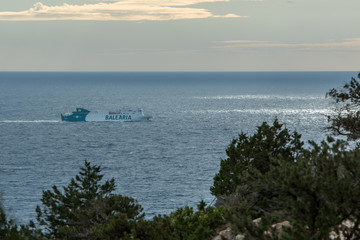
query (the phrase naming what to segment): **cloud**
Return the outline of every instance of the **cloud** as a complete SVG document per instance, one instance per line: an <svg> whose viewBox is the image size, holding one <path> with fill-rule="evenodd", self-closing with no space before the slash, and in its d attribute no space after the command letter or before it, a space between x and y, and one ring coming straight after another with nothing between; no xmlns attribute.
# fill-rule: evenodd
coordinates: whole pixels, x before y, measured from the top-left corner
<svg viewBox="0 0 360 240"><path fill-rule="evenodd" d="M189 6L202 3L221 2L228 2L231 0L126 0L118 1L110 1L93 4L75 5L65 4L57 6L48 6L42 3L38 2L34 4L33 8L24 11L14 12L0 12L0 21L37 21L60 20L86 20L109 21L113 20L122 21L161 21L187 19L191 19L210 18L214 17L219 18L232 18L247 17L229 13L225 15L215 15L206 9L202 8L189 7Z"/></svg>
<svg viewBox="0 0 360 240"><path fill-rule="evenodd" d="M353 38L349 39L345 39L342 41L337 42L331 41L333 42L315 43L279 43L268 41L254 41L242 40L222 41L217 43L222 45L215 46L212 48L225 49L248 48L289 48L312 49L327 48L327 49L331 48L335 49L340 48L356 49L360 50L360 38Z"/></svg>
<svg viewBox="0 0 360 240"><path fill-rule="evenodd" d="M103 0L103 2L120 2L123 4L145 5L149 4L152 5L171 6L185 6L199 4L203 3L220 2L228 2L231 0L121 0Z"/></svg>

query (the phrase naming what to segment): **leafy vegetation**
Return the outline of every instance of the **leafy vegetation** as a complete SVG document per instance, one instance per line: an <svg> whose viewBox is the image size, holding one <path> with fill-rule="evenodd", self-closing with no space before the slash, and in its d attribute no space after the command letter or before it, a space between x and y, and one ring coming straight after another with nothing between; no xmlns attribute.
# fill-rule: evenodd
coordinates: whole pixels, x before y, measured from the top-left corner
<svg viewBox="0 0 360 240"><path fill-rule="evenodd" d="M117 234L117 237L122 237L124 232L131 232L133 222L139 219L143 218L142 209L136 200L125 196L117 195L112 193L115 189L115 179L108 180L101 184L103 176L100 172L101 168L96 165L92 166L89 162L85 161L85 165L76 177L72 179L69 185L63 188L63 193L54 185L51 190L44 191L41 201L43 205L42 207L37 206L37 219L39 223L44 229L45 237L51 239L101 239L103 233L108 235Z"/></svg>
<svg viewBox="0 0 360 240"><path fill-rule="evenodd" d="M297 133L290 134L288 130L275 120L273 126L269 126L265 123L258 128L258 132L252 136L240 135L238 140L234 140L227 150L228 159L222 161L219 174L215 176L212 191L218 198L218 204L229 208L230 216L229 220L238 231L247 234L248 239L275 239L280 238L276 233L273 224L278 222L289 221L292 227L285 230L280 239L328 239L330 231L337 235L341 232L348 239L360 238L360 203L359 199L360 195L360 149L347 150L348 146L346 142L330 138L319 145L310 140L311 149L305 149ZM229 181L224 185L233 186L225 192L221 192L219 179ZM257 152L260 146L272 153L255 155L252 153ZM262 160L262 166L267 165L267 171L263 171L253 162ZM260 223L252 220L261 219Z"/></svg>
<svg viewBox="0 0 360 240"><path fill-rule="evenodd" d="M43 235L44 239L121 239L151 239L158 240L165 239L169 240L192 239L209 239L214 234L214 230L225 223L227 212L225 208L214 209L203 202L200 203L196 211L190 207L180 208L168 216L157 216L150 220L145 221L141 206L132 198L114 194L112 193L115 189L114 179L108 180L101 184L102 177L100 166L94 165L93 167L89 162L85 161L85 165L76 177L71 180L70 184L61 191L54 185L51 190L44 191L42 199L42 207L38 206L36 210L38 214L37 219L39 224L43 231Z"/></svg>
<svg viewBox="0 0 360 240"><path fill-rule="evenodd" d="M216 196L219 200L235 193L237 189L246 187L251 188L253 184L273 167L280 163L271 160L276 157L292 164L295 163L303 149L303 143L301 140L301 135L296 132L291 133L284 125L279 123L276 118L272 126L265 122L258 128L256 133L251 136L241 133L238 138L233 140L228 148L226 149L227 159L222 160L219 172L214 178L214 184L211 188L212 194Z"/></svg>
<svg viewBox="0 0 360 240"><path fill-rule="evenodd" d="M360 83L353 76L349 83L347 83L340 89L336 89L334 88L327 92L326 96L334 100L334 105L333 114L329 115L328 118L329 126L326 128L331 131L334 135L338 135L345 136L350 140L356 140L360 138L360 109L359 111L360 103ZM357 77L360 81L360 72Z"/></svg>
<svg viewBox="0 0 360 240"><path fill-rule="evenodd" d="M135 231L135 236L140 239L163 240L180 240L184 239L193 240L202 240L211 239L215 233L217 228L225 224L228 217L228 212L226 208L222 207L216 209L209 206L207 208L204 202L199 203L197 210L187 206L183 208L180 208L168 215L158 216L155 217L151 220L143 222L138 222Z"/></svg>
<svg viewBox="0 0 360 240"><path fill-rule="evenodd" d="M38 240L42 239L40 230L36 230L34 225L31 221L28 225L20 225L20 226L15 223L14 220L8 219L6 215L3 207L1 201L0 202L0 239L11 240Z"/></svg>
<svg viewBox="0 0 360 240"><path fill-rule="evenodd" d="M359 150L345 151L346 143L339 141L329 144L334 140L330 138L328 142L322 142L320 146L312 142L312 148L303 155L296 164L282 163L280 167L271 169L256 186L259 187L256 191L260 191L265 187L272 192L277 193L275 197L267 200L272 202L271 208L268 208L261 212L261 217L265 217L273 221L269 223L280 222L286 220L290 221L292 228L288 229L287 235L283 236L283 239L328 239L330 231L334 231L338 233L340 230L351 239L355 236L360 237L359 221L360 217L359 213L360 203L358 199L360 192L359 184L360 168L360 154ZM243 216L236 215L241 218L241 217L252 214L257 204L248 208L244 208L249 206L246 202L240 201L238 205L247 210L242 212ZM350 227L346 226L345 222L353 222Z"/></svg>

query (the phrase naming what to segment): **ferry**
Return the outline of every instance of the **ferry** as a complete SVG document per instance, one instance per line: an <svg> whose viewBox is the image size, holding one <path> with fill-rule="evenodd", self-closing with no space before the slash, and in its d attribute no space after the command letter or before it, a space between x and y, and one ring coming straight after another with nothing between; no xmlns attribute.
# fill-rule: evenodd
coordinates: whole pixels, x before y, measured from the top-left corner
<svg viewBox="0 0 360 240"><path fill-rule="evenodd" d="M82 122L111 121L121 122L142 121L149 121L153 118L150 116L144 116L142 109L138 108L133 108L127 107L119 110L113 111L105 111L107 110L99 111L90 111L84 108L76 108L76 110L71 113L61 114L61 121Z"/></svg>

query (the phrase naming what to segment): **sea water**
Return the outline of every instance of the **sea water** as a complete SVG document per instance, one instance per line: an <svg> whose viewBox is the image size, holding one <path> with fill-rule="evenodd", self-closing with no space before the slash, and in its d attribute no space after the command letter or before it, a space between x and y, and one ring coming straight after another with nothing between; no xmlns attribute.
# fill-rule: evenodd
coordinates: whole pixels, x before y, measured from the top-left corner
<svg viewBox="0 0 360 240"><path fill-rule="evenodd" d="M50 189L52 185L66 186L79 171L85 160L102 166L103 179L115 178L117 187L116 193L133 197L142 205L148 219L158 214L167 214L183 206L195 206L202 200L210 204L214 199L209 190L219 169L221 159L226 158L225 149L241 131L251 135L264 120L271 123L276 117L289 128L302 134L304 141L311 140L320 141L326 138L327 133L324 129L327 123L326 117L331 111L331 101L324 96L329 89L339 87L356 75L356 72L298 72L186 73L72 73L1 72L0 77L0 190L2 201L8 215L23 224L36 217L35 209L41 202L42 191ZM93 110L116 110L125 106L142 108L146 115L152 115L153 121L146 122L60 122L60 114L73 111L77 106Z"/></svg>

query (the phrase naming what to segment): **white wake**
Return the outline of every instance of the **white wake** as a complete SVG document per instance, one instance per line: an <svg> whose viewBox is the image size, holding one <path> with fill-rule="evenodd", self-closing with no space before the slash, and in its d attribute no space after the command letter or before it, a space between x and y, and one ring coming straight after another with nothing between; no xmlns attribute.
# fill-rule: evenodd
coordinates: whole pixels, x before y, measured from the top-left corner
<svg viewBox="0 0 360 240"><path fill-rule="evenodd" d="M59 120L4 120L0 121L0 123L57 123L62 121Z"/></svg>

